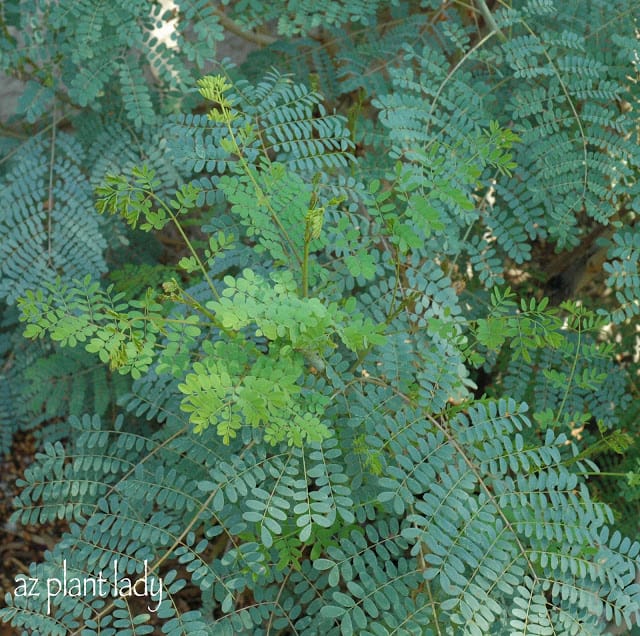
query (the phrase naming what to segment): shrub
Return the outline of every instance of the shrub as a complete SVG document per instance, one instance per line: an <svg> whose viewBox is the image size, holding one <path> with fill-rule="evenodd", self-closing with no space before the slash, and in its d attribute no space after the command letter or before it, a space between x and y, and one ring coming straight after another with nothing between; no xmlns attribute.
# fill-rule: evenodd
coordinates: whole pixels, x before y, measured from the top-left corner
<svg viewBox="0 0 640 636"><path fill-rule="evenodd" d="M637 408L639 277L637 100L638 44L633 2L532 1L507 4L432 2L216 3L180 0L172 13L145 2L66 3L8 0L0 11L2 69L26 81L16 115L0 128L0 299L3 303L0 441L8 453L16 430L37 429L41 450L24 474L12 521L27 525L66 520L69 530L7 597L0 616L17 628L43 634L144 634L160 627L166 634L597 634L612 624L630 630L638 618L637 541L638 491ZM216 44L232 32L260 45L243 65L216 60ZM152 35L157 22L172 24L176 45L170 48ZM184 586L197 590L198 601L185 611ZM112 587L84 590L104 575Z"/></svg>

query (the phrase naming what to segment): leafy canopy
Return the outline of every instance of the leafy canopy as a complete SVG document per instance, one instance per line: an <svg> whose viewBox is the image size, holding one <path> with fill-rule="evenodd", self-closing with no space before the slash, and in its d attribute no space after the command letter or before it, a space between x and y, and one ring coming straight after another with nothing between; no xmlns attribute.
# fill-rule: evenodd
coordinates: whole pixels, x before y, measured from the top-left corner
<svg viewBox="0 0 640 636"><path fill-rule="evenodd" d="M7 453L17 432L34 429L40 450L22 478L11 522L24 526L64 522L62 537L28 573L43 582L66 569L68 578L96 577L114 562L136 582L148 571L161 580L163 600L153 612L126 596L8 594L0 618L28 634L272 634L594 634L633 629L640 618L637 529L639 489L637 316L640 311L638 208L638 46L635 2L473 2L224 2L180 0L167 12L159 2L67 3L9 0L0 9L0 70L25 81L15 114L0 126L0 448ZM234 34L256 47L239 67L224 59L217 45ZM170 46L153 32L159 24L172 28Z"/></svg>

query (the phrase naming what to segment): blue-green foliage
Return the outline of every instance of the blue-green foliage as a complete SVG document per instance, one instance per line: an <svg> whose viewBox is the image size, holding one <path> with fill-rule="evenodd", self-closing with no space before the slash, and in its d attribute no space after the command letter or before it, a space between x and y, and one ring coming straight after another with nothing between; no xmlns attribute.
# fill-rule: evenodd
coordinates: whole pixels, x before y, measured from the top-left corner
<svg viewBox="0 0 640 636"><path fill-rule="evenodd" d="M0 246L1 277L0 284L0 298L11 304L27 290L36 288L44 282L54 280L58 274L70 280L88 274L99 276L106 268L102 253L106 246L95 215L85 215L92 204L92 194L90 186L82 176L81 170L84 154L76 139L60 133L55 141L55 158L50 157L49 143L34 139L23 146L3 180L3 187L0 197Z"/></svg>
<svg viewBox="0 0 640 636"><path fill-rule="evenodd" d="M608 275L607 283L615 292L616 297L620 305L613 314L613 318L617 323L631 318L640 312L640 308L637 295L637 291L640 286L640 272L638 268L638 262L640 258L640 235L626 228L615 233L613 237L613 244L609 252L611 260L603 266Z"/></svg>
<svg viewBox="0 0 640 636"><path fill-rule="evenodd" d="M486 3L301 1L282 3L177 0L174 12L145 1L49 3L42 0L7 0L0 9L0 70L26 80L15 117L0 127L0 452L9 452L16 431L34 429L40 450L20 481L12 522L30 526L65 521L67 529L28 576L94 578L114 567L135 582L148 569L162 580L162 601L90 594L32 598L8 593L0 617L26 634L403 634L602 634L610 625L629 630L640 621L639 544L633 540L640 511L637 412L638 217L638 45L633 2L533 0L490 9ZM606 291L552 306L538 287L551 284L550 255L574 248L568 269ZM232 32L259 46L240 67L216 60L216 46ZM159 41L152 31L159 23L173 27L175 47ZM604 275L579 267L596 261L602 254Z"/></svg>

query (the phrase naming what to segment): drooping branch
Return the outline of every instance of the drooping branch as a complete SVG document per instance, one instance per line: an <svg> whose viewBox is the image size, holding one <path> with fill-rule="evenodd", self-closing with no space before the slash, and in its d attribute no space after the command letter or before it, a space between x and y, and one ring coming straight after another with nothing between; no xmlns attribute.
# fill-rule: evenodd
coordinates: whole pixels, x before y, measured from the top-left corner
<svg viewBox="0 0 640 636"><path fill-rule="evenodd" d="M261 46L267 46L277 41L276 37L266 34L252 32L244 30L239 24L229 17L220 9L215 6L214 11L223 27L232 33L243 39Z"/></svg>

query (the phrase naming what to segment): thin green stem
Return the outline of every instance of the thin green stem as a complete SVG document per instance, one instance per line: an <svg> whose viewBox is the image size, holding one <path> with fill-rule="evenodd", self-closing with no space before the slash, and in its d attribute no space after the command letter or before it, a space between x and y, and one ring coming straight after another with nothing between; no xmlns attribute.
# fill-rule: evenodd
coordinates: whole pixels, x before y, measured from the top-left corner
<svg viewBox="0 0 640 636"><path fill-rule="evenodd" d="M308 293L308 271L309 255L311 238L308 226L305 230L304 248L302 264L301 265L302 270L301 274L302 280L302 297L307 299Z"/></svg>
<svg viewBox="0 0 640 636"><path fill-rule="evenodd" d="M53 208L55 204L53 193L54 170L56 142L56 106L54 101L52 116L51 138L50 145L49 172L47 210L47 257L49 266L53 268L52 253L52 224Z"/></svg>
<svg viewBox="0 0 640 636"><path fill-rule="evenodd" d="M220 296L215 287L212 280L207 271L203 263L181 225L177 218L169 207L160 197L150 190L142 190L146 194L152 197L166 212L173 222L191 254L197 262L198 266L204 277L212 293L217 300L219 300Z"/></svg>
<svg viewBox="0 0 640 636"><path fill-rule="evenodd" d="M578 339L567 384L559 409L554 421L554 425L558 424L569 394L575 374L580 353L581 338L582 332L582 325L580 324L580 320L578 317L578 326L577 335Z"/></svg>
<svg viewBox="0 0 640 636"><path fill-rule="evenodd" d="M297 261L301 268L303 261L287 231L280 221L268 198L257 181L254 174L243 155L238 143L233 129L231 125L232 117L226 104L221 99L220 107L236 154L244 172L249 178L258 196L258 200L264 204L268 209L272 219L288 245L291 252Z"/></svg>
<svg viewBox="0 0 640 636"><path fill-rule="evenodd" d="M589 471L585 471L578 474L583 476L606 477L618 478L627 477L627 473L617 472L601 472Z"/></svg>
<svg viewBox="0 0 640 636"><path fill-rule="evenodd" d="M496 33L503 42L507 41L507 38L497 25L493 16L485 1L486 0L477 0L478 7L487 25L491 30L492 33Z"/></svg>
<svg viewBox="0 0 640 636"><path fill-rule="evenodd" d="M192 308L200 312L208 318L212 323L216 327L232 339L236 337L236 333L226 328L218 319L216 315L204 306L196 299L180 288L180 296L183 302Z"/></svg>

